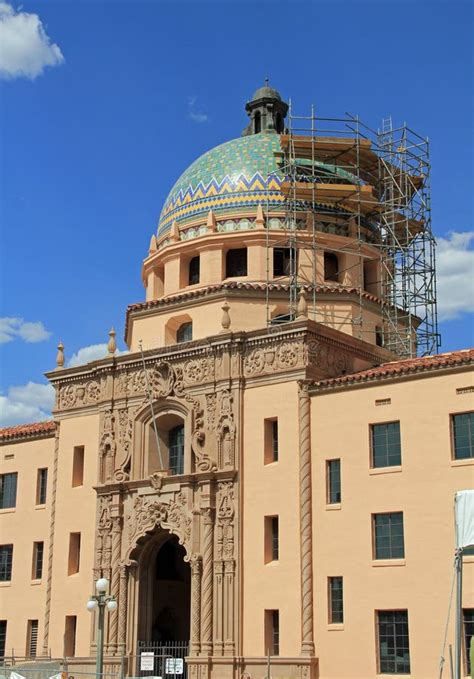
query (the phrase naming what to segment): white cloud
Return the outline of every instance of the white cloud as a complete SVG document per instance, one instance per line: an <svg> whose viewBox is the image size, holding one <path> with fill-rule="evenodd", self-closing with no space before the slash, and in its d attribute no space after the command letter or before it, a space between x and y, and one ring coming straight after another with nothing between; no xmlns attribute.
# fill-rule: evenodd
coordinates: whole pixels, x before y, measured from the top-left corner
<svg viewBox="0 0 474 679"><path fill-rule="evenodd" d="M40 321L34 322L25 322L22 318L2 317L0 320L0 344L9 343L18 337L28 343L34 343L48 340L52 333L48 331Z"/></svg>
<svg viewBox="0 0 474 679"><path fill-rule="evenodd" d="M8 3L0 0L0 77L7 79L22 77L33 79L42 74L46 66L55 66L64 62L64 58L58 45L51 42L38 15L16 10Z"/></svg>
<svg viewBox="0 0 474 679"><path fill-rule="evenodd" d="M108 347L107 343L103 343L86 346L81 348L71 356L67 363L67 367L74 367L82 365L92 361L103 359L108 357ZM129 353L125 351L116 350L116 355L127 353Z"/></svg>
<svg viewBox="0 0 474 679"><path fill-rule="evenodd" d="M193 121L199 123L204 123L208 121L208 115L201 111L197 111L196 108L197 96L192 96L188 98L188 118Z"/></svg>
<svg viewBox="0 0 474 679"><path fill-rule="evenodd" d="M474 247L474 231L466 232L453 232L448 233L446 238L437 238L437 278L438 312L440 321L448 321L457 318L466 313L474 313Z"/></svg>
<svg viewBox="0 0 474 679"><path fill-rule="evenodd" d="M51 418L51 410L54 404L54 389L51 384L43 384L31 382L25 385L10 387L7 395L0 395L0 426L9 426L24 423L44 420Z"/></svg>
<svg viewBox="0 0 474 679"><path fill-rule="evenodd" d="M96 344L83 347L73 354L67 363L67 367L76 367L87 363L93 361L105 358L108 354L107 345L105 342L100 344Z"/></svg>

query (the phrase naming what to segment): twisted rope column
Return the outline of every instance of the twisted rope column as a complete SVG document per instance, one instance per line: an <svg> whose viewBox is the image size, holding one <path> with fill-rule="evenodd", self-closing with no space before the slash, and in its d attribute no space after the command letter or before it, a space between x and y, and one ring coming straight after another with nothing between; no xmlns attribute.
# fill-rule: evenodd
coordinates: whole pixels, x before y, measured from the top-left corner
<svg viewBox="0 0 474 679"><path fill-rule="evenodd" d="M53 557L55 529L56 501L58 469L59 443L59 432L60 426L58 422L56 426L54 456L53 469L52 498L51 503L51 518L49 538L48 567L46 590L46 600L44 626L43 649L43 654L48 656L49 650L49 629L51 605Z"/></svg>
<svg viewBox="0 0 474 679"><path fill-rule="evenodd" d="M195 554L191 558L191 610L191 655L197 655L200 651L201 617L201 585L202 563L202 556Z"/></svg>
<svg viewBox="0 0 474 679"><path fill-rule="evenodd" d="M127 625L128 585L128 571L125 565L120 565L119 592L118 623L118 652L123 655L126 650L126 631Z"/></svg>
<svg viewBox="0 0 474 679"><path fill-rule="evenodd" d="M212 510L208 508L203 510L204 515L203 538L203 557L202 580L202 607L201 630L201 652L206 655L212 655L213 608L213 521Z"/></svg>
<svg viewBox="0 0 474 679"><path fill-rule="evenodd" d="M300 462L299 468L300 476L300 531L301 537L300 548L301 570L301 597L302 605L301 620L302 624L301 645L301 655L314 655L313 608L312 525L312 494L311 471L311 402L307 383L299 382L299 440Z"/></svg>
<svg viewBox="0 0 474 679"><path fill-rule="evenodd" d="M111 570L112 574L111 591L120 605L119 578L119 567L121 551L121 521L120 517L112 517L112 537ZM114 654L117 650L118 616L117 612L112 612L109 616L109 640L108 651Z"/></svg>

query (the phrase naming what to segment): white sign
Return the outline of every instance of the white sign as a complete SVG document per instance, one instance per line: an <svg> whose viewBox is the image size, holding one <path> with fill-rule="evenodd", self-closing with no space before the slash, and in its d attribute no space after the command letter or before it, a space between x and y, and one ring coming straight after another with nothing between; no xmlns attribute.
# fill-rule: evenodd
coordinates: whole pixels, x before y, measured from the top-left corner
<svg viewBox="0 0 474 679"><path fill-rule="evenodd" d="M142 652L140 660L140 669L143 671L153 671L154 667L154 652Z"/></svg>
<svg viewBox="0 0 474 679"><path fill-rule="evenodd" d="M165 664L165 673L168 674L179 675L183 674L184 668L184 662L182 658L167 658Z"/></svg>

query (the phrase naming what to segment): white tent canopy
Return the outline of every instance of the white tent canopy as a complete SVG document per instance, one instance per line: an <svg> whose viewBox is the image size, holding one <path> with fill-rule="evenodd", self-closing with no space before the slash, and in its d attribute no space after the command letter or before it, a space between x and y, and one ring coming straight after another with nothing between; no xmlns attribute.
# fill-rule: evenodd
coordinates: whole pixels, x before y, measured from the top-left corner
<svg viewBox="0 0 474 679"><path fill-rule="evenodd" d="M456 533L456 548L461 549L467 547L474 546L474 490L463 490L457 492L455 498L455 511Z"/></svg>

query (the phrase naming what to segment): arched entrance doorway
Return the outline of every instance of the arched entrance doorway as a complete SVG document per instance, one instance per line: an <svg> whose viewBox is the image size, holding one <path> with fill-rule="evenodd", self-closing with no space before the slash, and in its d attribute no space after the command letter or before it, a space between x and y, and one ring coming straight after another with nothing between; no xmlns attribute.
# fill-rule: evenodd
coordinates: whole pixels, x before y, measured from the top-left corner
<svg viewBox="0 0 474 679"><path fill-rule="evenodd" d="M144 545L140 559L138 624L137 629L138 653L151 652L155 653L154 673L158 676L175 673L176 668L172 662L189 654L190 621L191 575L189 563L184 560L186 553L176 537L161 529L153 535L149 537ZM139 672L143 675L150 672ZM171 666L165 666L171 662Z"/></svg>

